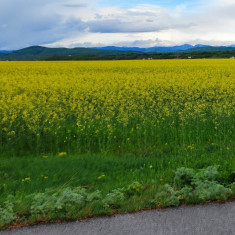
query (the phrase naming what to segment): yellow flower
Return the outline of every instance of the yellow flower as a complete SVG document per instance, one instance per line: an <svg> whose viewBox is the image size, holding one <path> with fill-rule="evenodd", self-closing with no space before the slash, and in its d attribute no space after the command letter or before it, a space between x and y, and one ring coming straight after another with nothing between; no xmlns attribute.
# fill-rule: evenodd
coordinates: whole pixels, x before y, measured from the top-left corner
<svg viewBox="0 0 235 235"><path fill-rule="evenodd" d="M194 144L190 145L186 148L192 150L196 147L195 146Z"/></svg>
<svg viewBox="0 0 235 235"><path fill-rule="evenodd" d="M179 194L178 199L182 199L182 195L180 195Z"/></svg>
<svg viewBox="0 0 235 235"><path fill-rule="evenodd" d="M65 150L71 145L71 148L81 146L83 150L96 151L105 151L111 146L116 146L119 153L127 150L122 141L140 145L139 148L150 146L157 130L165 129L164 125L169 126L169 130L175 130L169 140L178 138L178 131L187 130L189 126L193 136L199 134L198 138L204 138L202 131L197 132L193 127L201 128L211 122L214 126L209 138L213 140L218 131L232 135L228 127L222 123L232 123L234 108L234 88L235 60L203 60L183 61L175 60L168 61L162 60L148 61L84 62L71 62L67 63L59 62L37 63L25 62L21 63L9 62L0 62L1 71L0 80L0 130L5 143L0 143L0 149L3 144L11 146L17 136L20 142L18 146L25 145L28 133L32 133L32 142L42 144L51 138L59 143L64 141ZM197 147L191 143L184 147L190 152ZM73 127L63 131L63 127L68 125ZM59 153L59 157L64 157L66 153ZM98 139L99 147L95 148ZM127 138L126 133L132 133ZM141 140L146 138L146 143ZM34 148L40 147L35 144ZM54 146L52 152L56 150Z"/></svg>
<svg viewBox="0 0 235 235"><path fill-rule="evenodd" d="M27 177L21 181L26 182L27 182L31 180L31 178L29 177Z"/></svg>
<svg viewBox="0 0 235 235"><path fill-rule="evenodd" d="M59 157L66 156L68 154L66 152L62 152L58 154Z"/></svg>
<svg viewBox="0 0 235 235"><path fill-rule="evenodd" d="M106 176L103 174L99 176L98 177L97 179L99 180L103 178L104 177Z"/></svg>

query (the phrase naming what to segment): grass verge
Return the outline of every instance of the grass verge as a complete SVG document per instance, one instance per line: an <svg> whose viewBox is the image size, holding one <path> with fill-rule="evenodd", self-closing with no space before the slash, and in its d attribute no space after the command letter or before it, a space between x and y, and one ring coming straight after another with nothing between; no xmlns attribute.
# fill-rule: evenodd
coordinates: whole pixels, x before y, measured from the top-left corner
<svg viewBox="0 0 235 235"><path fill-rule="evenodd" d="M222 156L213 152L204 157L191 151L188 155L157 157L142 157L131 155L118 156L102 155L72 155L60 154L60 156L42 156L1 158L0 173L0 224L1 228L14 224L32 224L42 221L54 221L60 219L66 220L89 217L97 215L109 215L115 213L140 210L144 208L152 208L174 206L186 203L198 203L213 200L224 200L235 195L235 162L233 156Z"/></svg>

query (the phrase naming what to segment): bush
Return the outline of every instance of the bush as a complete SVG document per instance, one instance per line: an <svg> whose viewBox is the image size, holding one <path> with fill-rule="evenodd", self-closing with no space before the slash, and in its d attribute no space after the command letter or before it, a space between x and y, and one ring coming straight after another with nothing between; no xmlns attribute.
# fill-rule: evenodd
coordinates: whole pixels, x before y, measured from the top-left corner
<svg viewBox="0 0 235 235"><path fill-rule="evenodd" d="M230 186L232 193L233 197L235 194L235 182L230 185Z"/></svg>
<svg viewBox="0 0 235 235"><path fill-rule="evenodd" d="M31 210L30 209L31 214L40 214L45 215L50 212L54 212L58 210L65 210L75 206L77 207L79 206L81 207L85 202L87 195L86 190L81 188L77 188L73 189L69 188L66 188L60 192L54 193L55 194L45 193L39 193L34 195L32 199Z"/></svg>
<svg viewBox="0 0 235 235"><path fill-rule="evenodd" d="M14 212L14 205L13 200L14 202L14 197L12 196L8 196L7 200L4 203L2 207L0 207L0 227L7 225L13 222L16 218L16 216Z"/></svg>
<svg viewBox="0 0 235 235"><path fill-rule="evenodd" d="M181 167L183 168L178 168L175 173L175 176L174 181L175 185L180 186L189 185L191 184L193 180L195 175L195 171L193 169L189 168Z"/></svg>
<svg viewBox="0 0 235 235"><path fill-rule="evenodd" d="M214 181L211 181L206 180L202 181L198 181L196 185L195 192L196 196L201 200L203 201L212 200L227 200L229 196L233 195L232 194L232 190L228 188L226 188L222 185Z"/></svg>
<svg viewBox="0 0 235 235"><path fill-rule="evenodd" d="M216 180L218 175L218 171L216 167L212 166L210 166L204 169L200 169L198 173L194 176L194 180L205 180L214 181Z"/></svg>
<svg viewBox="0 0 235 235"><path fill-rule="evenodd" d="M121 203L125 198L125 196L122 189L116 189L111 192L112 193L107 194L103 201L105 209L106 208L110 208L108 207L116 208L120 207Z"/></svg>
<svg viewBox="0 0 235 235"><path fill-rule="evenodd" d="M177 197L181 200L185 200L187 202L191 202L195 200L195 195L192 187L190 186L186 186L184 187L180 190L176 192Z"/></svg>
<svg viewBox="0 0 235 235"><path fill-rule="evenodd" d="M165 184L160 192L156 195L155 200L155 201L158 207L159 206L165 207L172 206L178 206L180 202L178 197L177 196L177 191L174 190L169 184Z"/></svg>
<svg viewBox="0 0 235 235"><path fill-rule="evenodd" d="M231 196L235 194L235 184L231 184L230 187L226 187L216 181L218 176L218 172L217 168L213 166L210 166L206 168L196 171L190 168L185 168L183 167L176 170L174 180L174 188L169 185L165 185L163 189L157 196L157 204L160 206L177 206L181 200L182 201L189 203L199 202L211 200L227 200Z"/></svg>

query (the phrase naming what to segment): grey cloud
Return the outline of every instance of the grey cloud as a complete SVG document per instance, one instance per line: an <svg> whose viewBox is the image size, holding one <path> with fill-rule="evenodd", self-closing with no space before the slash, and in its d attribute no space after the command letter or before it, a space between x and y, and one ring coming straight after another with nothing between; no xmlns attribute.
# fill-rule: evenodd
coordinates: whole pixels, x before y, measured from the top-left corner
<svg viewBox="0 0 235 235"><path fill-rule="evenodd" d="M151 19L147 19L146 22L153 23L151 22L155 22Z"/></svg>
<svg viewBox="0 0 235 235"><path fill-rule="evenodd" d="M90 32L107 33L120 33L147 32L159 31L165 28L164 26L156 25L149 25L148 27L140 22L127 22L116 19L111 20L93 21L87 22L88 27Z"/></svg>
<svg viewBox="0 0 235 235"><path fill-rule="evenodd" d="M103 14L96 14L95 20L91 20L86 22L90 32L109 33L123 33L152 32L156 32L172 28L188 28L194 25L191 21L185 21L172 16L163 9L159 8L154 8L149 10L145 8L144 9L138 8L140 9L115 8L117 10L110 13Z"/></svg>
<svg viewBox="0 0 235 235"><path fill-rule="evenodd" d="M222 5L213 7L209 9L209 15L217 19L217 20L220 19L227 19L227 18L235 20L235 3L233 2L234 3L226 4Z"/></svg>
<svg viewBox="0 0 235 235"><path fill-rule="evenodd" d="M82 3L80 4L63 4L64 7L73 8L83 8L88 7L88 4Z"/></svg>
<svg viewBox="0 0 235 235"><path fill-rule="evenodd" d="M135 21L127 21L116 19L109 19L111 20L107 20L91 21L86 23L90 32L99 33L136 33L153 32L157 32L173 28L177 29L182 28L189 28L193 26L194 26L194 24L189 22L190 23L174 23L170 24L169 22L165 22L165 24L162 24L161 21L153 20L148 20L147 22L143 20Z"/></svg>
<svg viewBox="0 0 235 235"><path fill-rule="evenodd" d="M15 49L33 44L47 44L48 42L61 40L65 38L74 36L83 32L100 33L128 33L151 32L156 32L174 27L189 27L189 23L185 24L177 20L177 23L164 9L158 8L148 10L147 8L143 9L127 8L112 8L110 14L99 9L95 12L92 12L88 5L81 1L75 4L69 1L65 4L63 0L42 0L38 1L22 0L1 0L0 7L0 24L6 26L1 28L0 44L0 48ZM79 8L84 8L88 13L92 13L93 18L84 20L78 14L67 12L63 12L63 8L60 7Z"/></svg>
<svg viewBox="0 0 235 235"><path fill-rule="evenodd" d="M235 42L233 41L216 40L203 40L199 38L197 39L188 41L187 43L190 44L194 45L199 44L207 45L216 46L222 46L220 45L230 46L234 44Z"/></svg>
<svg viewBox="0 0 235 235"><path fill-rule="evenodd" d="M159 40L158 38L154 40L151 39L147 40L135 40L130 42L126 41L120 42L115 44L115 46L120 46L120 47L124 46L131 47L136 47L145 48L159 46L164 46L169 45L170 42L166 41Z"/></svg>
<svg viewBox="0 0 235 235"><path fill-rule="evenodd" d="M75 35L77 31L81 31L85 29L84 23L80 19L76 19L76 20L72 17L66 18L62 12L57 11L62 4L63 0L50 0L52 1L45 0L35 1L23 0L13 0L11 1L1 0L0 5L0 25L2 25L1 29L0 40L0 48L12 49L16 49L21 48L26 46L35 45L45 44L53 42L60 40L64 38L69 34L71 36Z"/></svg>
<svg viewBox="0 0 235 235"><path fill-rule="evenodd" d="M157 38L154 40L151 39L147 40L142 40L126 41L122 41L111 44L114 46L121 47L140 47L145 48L159 46L164 46L175 45L174 43L167 41L161 40ZM103 47L108 45L101 43L95 43L87 42L81 43L71 42L71 46L74 47Z"/></svg>
<svg viewBox="0 0 235 235"><path fill-rule="evenodd" d="M138 33L158 33L164 31L174 30L180 33L183 42L185 36L193 40L210 34L210 32L216 32L218 35L229 32L231 35L235 35L234 27L235 21L235 3L231 0L224 0L226 3L219 5L215 2L220 0L210 0L213 2L206 8L202 5L203 11L197 10L197 14L193 15L183 14L187 12L187 8L182 10L179 14L171 10L147 5L126 8L116 7L105 8L99 7L94 2L98 0L90 0L88 4L83 0L66 0L49 0L0 0L0 49L16 49L27 46L39 44L39 45L62 41L67 38L74 38L90 33L91 35L100 34L129 34L131 37ZM119 39L120 45L139 46L143 45L145 47L148 45L163 44L165 45L163 41L147 40L137 40L133 37L133 42L126 42ZM87 45L94 43L97 39L90 37L93 41L84 43ZM231 38L227 41L235 41L235 38ZM221 42L226 41L222 37ZM204 13L198 14L200 12Z"/></svg>

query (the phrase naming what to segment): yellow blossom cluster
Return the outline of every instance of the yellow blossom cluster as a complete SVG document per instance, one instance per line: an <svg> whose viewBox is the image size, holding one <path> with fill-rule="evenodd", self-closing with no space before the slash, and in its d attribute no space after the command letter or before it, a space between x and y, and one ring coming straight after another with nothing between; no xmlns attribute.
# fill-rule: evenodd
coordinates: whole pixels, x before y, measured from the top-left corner
<svg viewBox="0 0 235 235"><path fill-rule="evenodd" d="M47 152L73 151L86 152L115 151L120 152L129 146L141 149L172 141L177 144L199 144L204 141L219 139L231 136L234 125L235 90L235 60L219 59L221 60L183 60L139 61L75 62L0 62L0 150L28 151Z"/></svg>

